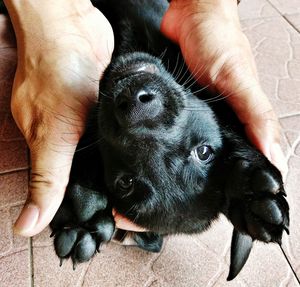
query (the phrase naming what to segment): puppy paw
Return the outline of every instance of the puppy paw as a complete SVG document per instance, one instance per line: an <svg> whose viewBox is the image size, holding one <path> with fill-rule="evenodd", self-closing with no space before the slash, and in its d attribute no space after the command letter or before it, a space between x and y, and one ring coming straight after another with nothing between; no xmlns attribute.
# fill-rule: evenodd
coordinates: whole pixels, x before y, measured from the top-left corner
<svg viewBox="0 0 300 287"><path fill-rule="evenodd" d="M267 161L258 163L244 160L238 160L235 164L231 173L231 177L227 184L226 191L229 200L228 215L229 218L237 230L245 234L249 234L253 238L265 242L274 242L281 243L282 234L284 230L289 234L289 207L285 197L285 193L281 176L278 170Z"/></svg>
<svg viewBox="0 0 300 287"><path fill-rule="evenodd" d="M113 217L107 208L107 200L106 196L102 194L76 184L70 186L63 202L50 225L53 231L51 236L54 236L54 245L57 256L62 260L68 258L72 258L74 269L76 264L90 260L99 248L101 244L110 241L115 229Z"/></svg>

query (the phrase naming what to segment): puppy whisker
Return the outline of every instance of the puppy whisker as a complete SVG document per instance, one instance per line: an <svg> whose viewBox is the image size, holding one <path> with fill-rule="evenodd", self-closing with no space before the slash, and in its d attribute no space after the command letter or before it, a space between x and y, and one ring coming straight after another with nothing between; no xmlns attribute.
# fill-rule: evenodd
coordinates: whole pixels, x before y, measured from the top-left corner
<svg viewBox="0 0 300 287"><path fill-rule="evenodd" d="M83 148L76 149L75 153L77 153L90 148L94 146L104 140L102 139L104 138L101 138L92 143L87 145L88 146L81 147Z"/></svg>
<svg viewBox="0 0 300 287"><path fill-rule="evenodd" d="M108 99L113 100L113 97L104 93L103 91L99 90L99 94Z"/></svg>
<svg viewBox="0 0 300 287"><path fill-rule="evenodd" d="M171 75L174 75L177 68L178 62L179 64L179 59L180 55L178 51L177 55L174 69L173 70L171 73Z"/></svg>
<svg viewBox="0 0 300 287"><path fill-rule="evenodd" d="M178 82L178 78L179 78L185 65L185 63L183 59L181 59L181 65L180 65L178 70L176 74L174 74L174 79L177 83Z"/></svg>
<svg viewBox="0 0 300 287"><path fill-rule="evenodd" d="M199 65L199 63L197 63L197 64L194 68L190 73L189 77L187 79L182 85L185 86L189 84L189 86L185 88L187 89L187 90L198 81L201 77L203 73L203 71L199 77L198 76L198 75L201 71L203 67L203 65L201 65L200 69L198 69Z"/></svg>
<svg viewBox="0 0 300 287"><path fill-rule="evenodd" d="M166 47L162 53L157 57L162 60L163 60L164 56L165 56L168 49L168 47Z"/></svg>

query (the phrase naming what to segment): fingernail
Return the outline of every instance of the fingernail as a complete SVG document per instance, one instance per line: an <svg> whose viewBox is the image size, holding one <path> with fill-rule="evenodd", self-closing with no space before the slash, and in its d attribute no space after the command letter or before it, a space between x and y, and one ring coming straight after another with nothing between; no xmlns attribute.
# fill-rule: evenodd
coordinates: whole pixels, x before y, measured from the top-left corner
<svg viewBox="0 0 300 287"><path fill-rule="evenodd" d="M288 167L286 159L280 145L276 143L271 146L271 162L281 171L283 179L284 178L285 178L287 174L288 170Z"/></svg>
<svg viewBox="0 0 300 287"><path fill-rule="evenodd" d="M37 206L31 203L28 204L24 206L22 211L14 226L14 228L15 232L22 235L24 233L31 231L36 224L39 216L39 210Z"/></svg>

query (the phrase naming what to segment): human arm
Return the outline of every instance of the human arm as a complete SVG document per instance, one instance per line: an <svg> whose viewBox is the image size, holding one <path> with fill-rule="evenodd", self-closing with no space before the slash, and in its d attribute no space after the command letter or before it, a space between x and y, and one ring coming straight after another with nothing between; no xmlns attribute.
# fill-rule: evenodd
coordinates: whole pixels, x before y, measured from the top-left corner
<svg viewBox="0 0 300 287"><path fill-rule="evenodd" d="M51 221L63 198L66 186L68 182L73 155L77 144L83 132L87 114L90 107L96 100L100 76L109 62L113 48L113 33L110 25L104 16L87 0L62 1L58 0L4 0L16 34L18 53L18 63L14 81L11 104L12 113L17 124L24 135L30 149L31 161L31 173L28 198L19 218L15 225L15 231L22 235L29 236L37 234Z"/></svg>
<svg viewBox="0 0 300 287"><path fill-rule="evenodd" d="M260 86L254 59L249 42L242 30L239 19L236 0L173 0L162 21L161 29L164 34L179 45L188 67L200 84L204 87L208 86L211 90L225 98L232 107L241 121L250 140L275 165L285 174L287 169L285 159L280 146L280 129L278 120L267 97ZM117 213L117 226L123 229L143 231L121 215Z"/></svg>
<svg viewBox="0 0 300 287"><path fill-rule="evenodd" d="M277 117L267 97L263 91L259 82L254 59L249 42L242 30L239 19L236 0L191 0L187 1L181 0L173 0L163 19L161 27L163 33L172 40L179 44L188 67L194 74L200 84L204 86L209 85L210 89L223 96L233 108L242 123L249 138L255 146L267 156L270 161L280 169L283 174L287 171L286 163L280 145L280 128Z"/></svg>

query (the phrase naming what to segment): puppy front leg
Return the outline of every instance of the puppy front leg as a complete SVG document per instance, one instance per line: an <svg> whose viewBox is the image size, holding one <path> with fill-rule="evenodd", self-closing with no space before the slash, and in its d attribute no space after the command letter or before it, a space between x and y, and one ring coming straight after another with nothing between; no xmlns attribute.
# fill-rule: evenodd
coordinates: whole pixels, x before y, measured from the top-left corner
<svg viewBox="0 0 300 287"><path fill-rule="evenodd" d="M73 262L74 266L78 263L90 260L102 243L110 241L115 229L115 225L112 213L112 209L109 203L103 176L104 173L102 165L102 160L97 148L93 143L98 141L89 134L88 133L81 139L73 160L70 179L64 199L60 207L50 225L53 231L54 239L54 245L56 253L60 259L71 258Z"/></svg>
<svg viewBox="0 0 300 287"><path fill-rule="evenodd" d="M115 225L107 199L106 195L78 184L70 184L68 190L63 202L50 225L53 231L52 234L55 236L54 241L54 245L56 253L61 260L67 258L71 257L75 268L76 264L90 260L97 250L98 251L101 244L110 241L115 229Z"/></svg>
<svg viewBox="0 0 300 287"><path fill-rule="evenodd" d="M257 240L265 242L276 242L281 244L281 240L283 231L289 232L289 207L285 198L286 194L284 188L281 175L278 169L269 162L267 158L251 146L244 140L238 136L228 133L225 139L226 153L225 157L226 169L229 170L227 180L225 186L226 206L224 212L234 226L231 251L231 265L228 280L233 279L239 272L247 260L252 247L252 241Z"/></svg>

